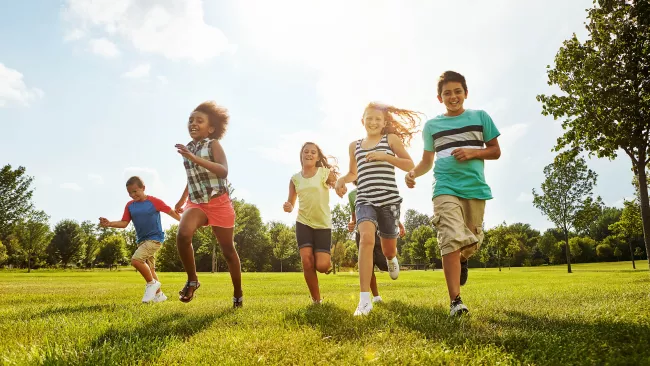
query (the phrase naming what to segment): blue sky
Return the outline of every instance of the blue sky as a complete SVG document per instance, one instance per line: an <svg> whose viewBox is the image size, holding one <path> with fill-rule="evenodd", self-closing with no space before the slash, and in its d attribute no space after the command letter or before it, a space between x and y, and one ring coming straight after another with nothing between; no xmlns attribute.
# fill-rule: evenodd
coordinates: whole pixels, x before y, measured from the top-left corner
<svg viewBox="0 0 650 366"><path fill-rule="evenodd" d="M212 99L230 109L231 124L222 142L228 158L235 195L259 206L264 220L294 221L296 215L282 212L290 176L300 169L298 155L302 142L315 140L327 154L337 156L344 171L348 166L347 145L364 134L359 121L366 103L376 100L420 111L431 117L444 111L435 98L436 77L448 68L466 75L470 94L465 107L487 110L501 131L502 159L486 162L486 177L495 197L486 207L486 226L524 221L541 230L552 225L532 206L531 188L538 188L543 180L542 168L553 160L551 149L562 132L560 124L542 115L535 95L556 91L546 84L546 69L564 40L574 32L584 38L585 9L593 5L591 0L528 2L510 0L449 2L415 1L338 1L316 2L293 1L131 0L4 1L0 15L0 164L23 165L35 179L35 205L49 214L53 224L64 218L95 221L101 215L117 220L129 198L123 184L130 175L141 175L149 192L173 206L184 188L185 172L173 144L189 142L186 119L196 104ZM591 159L588 165L599 174L596 192L609 205L621 206L623 198L633 196L629 159L624 154L614 161ZM400 172L398 180L404 200L402 213L411 208L431 214L430 175L420 178L416 190L406 189ZM416 164L421 156L422 142L418 136L409 150ZM346 202L331 193L331 205ZM174 220L163 218L164 227Z"/></svg>

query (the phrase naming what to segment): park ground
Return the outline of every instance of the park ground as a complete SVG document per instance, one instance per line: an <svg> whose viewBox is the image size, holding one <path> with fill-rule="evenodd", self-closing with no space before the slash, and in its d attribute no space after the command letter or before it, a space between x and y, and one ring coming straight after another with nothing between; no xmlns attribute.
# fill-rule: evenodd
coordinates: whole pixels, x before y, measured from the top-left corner
<svg viewBox="0 0 650 366"><path fill-rule="evenodd" d="M176 295L185 280L183 273L160 273L163 289L170 298L167 302L149 305L139 303L144 288L142 279L132 270L108 271L0 271L0 364L92 365L113 364L220 364L376 364L380 365L437 364L465 365L518 364L550 365L571 364L597 365L601 364L650 365L650 274L645 263L638 263L639 269L633 271L629 262L573 265L574 273L567 275L565 266L502 269L471 269L468 283L462 290L463 299L471 311L471 316L459 319L448 319L448 301L442 271L403 271L395 282L385 273L378 273L380 292L385 301L366 318L352 317L358 298L358 274L346 272L320 277L324 305L312 306L301 273L244 273L243 278L245 297L244 309L231 309L232 288L227 273L200 274L201 287L190 304L179 303Z"/></svg>

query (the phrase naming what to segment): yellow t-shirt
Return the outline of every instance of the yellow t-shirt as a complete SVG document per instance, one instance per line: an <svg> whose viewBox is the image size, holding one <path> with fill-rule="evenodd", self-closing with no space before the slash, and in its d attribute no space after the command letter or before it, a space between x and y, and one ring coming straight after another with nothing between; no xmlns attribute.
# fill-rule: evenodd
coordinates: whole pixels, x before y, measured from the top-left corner
<svg viewBox="0 0 650 366"><path fill-rule="evenodd" d="M293 175L291 179L295 187L298 196L299 206L297 221L314 229L327 229L331 228L331 213L329 205L329 189L326 182L330 172L329 168L319 167L317 172L312 178L304 178L301 172Z"/></svg>

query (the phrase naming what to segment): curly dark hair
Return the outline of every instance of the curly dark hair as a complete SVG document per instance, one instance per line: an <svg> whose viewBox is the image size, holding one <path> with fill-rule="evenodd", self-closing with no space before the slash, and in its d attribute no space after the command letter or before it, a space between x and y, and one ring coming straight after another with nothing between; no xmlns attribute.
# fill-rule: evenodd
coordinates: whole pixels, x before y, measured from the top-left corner
<svg viewBox="0 0 650 366"><path fill-rule="evenodd" d="M208 136L213 139L220 140L225 134L230 117L226 108L221 106L217 104L213 101L207 101L202 103L195 108L193 112L199 112L203 113L207 115L209 124L216 130Z"/></svg>

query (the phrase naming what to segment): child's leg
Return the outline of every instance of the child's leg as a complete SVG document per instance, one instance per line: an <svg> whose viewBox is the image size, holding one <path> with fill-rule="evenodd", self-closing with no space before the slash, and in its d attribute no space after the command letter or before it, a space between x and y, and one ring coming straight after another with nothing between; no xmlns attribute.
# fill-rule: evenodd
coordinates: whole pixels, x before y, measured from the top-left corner
<svg viewBox="0 0 650 366"><path fill-rule="evenodd" d="M197 208L190 208L183 213L179 225L177 235L177 248L189 281L197 281L196 267L194 257L194 250L192 246L192 238L196 230L207 223L207 217L204 212Z"/></svg>
<svg viewBox="0 0 650 366"><path fill-rule="evenodd" d="M460 274L461 270L460 257L460 249L442 256L443 269L448 290L450 301L453 301L460 293Z"/></svg>
<svg viewBox="0 0 650 366"><path fill-rule="evenodd" d="M150 269L152 277L157 281L159 281L159 279L155 271L155 262L154 258L152 258L146 261L146 262ZM161 288L159 288L156 293L158 294L158 293L162 292Z"/></svg>
<svg viewBox="0 0 650 366"><path fill-rule="evenodd" d="M131 263L138 271L140 273L147 283L151 283L154 279L158 280L153 269L149 264L155 254L161 247L161 243L151 240L146 240L141 242L137 249L132 256Z"/></svg>
<svg viewBox="0 0 650 366"><path fill-rule="evenodd" d="M330 253L322 252L316 252L315 254L314 252L315 262L315 270L321 273L328 273L331 268L331 257Z"/></svg>
<svg viewBox="0 0 650 366"><path fill-rule="evenodd" d="M312 299L317 301L321 299L320 294L318 283L318 278L316 273L314 253L313 252L313 248L310 246L304 246L299 249L303 270L304 277L310 293Z"/></svg>
<svg viewBox="0 0 650 366"><path fill-rule="evenodd" d="M239 257L234 245L234 228L230 228L212 227L215 236L219 244L223 254L227 262L234 290L234 297L239 298L243 296L243 293L241 283L241 266Z"/></svg>
<svg viewBox="0 0 650 366"><path fill-rule="evenodd" d="M465 216L469 213L466 207L466 201L457 197L449 195L441 195L434 198L433 202L434 208L434 215L433 222L438 232L438 241L442 256L443 268L450 298L452 301L460 294L461 270L461 254L462 250L469 251L468 257L482 239L482 234L479 229L480 225L471 225L472 229L468 228ZM484 200L476 204L484 208ZM482 221L482 212L480 212L480 218Z"/></svg>
<svg viewBox="0 0 650 366"><path fill-rule="evenodd" d="M399 227L400 205L389 205L380 208L377 216L378 224L378 229L380 234L382 251L387 260L389 261L395 257L397 253L397 239L399 235Z"/></svg>
<svg viewBox="0 0 650 366"><path fill-rule="evenodd" d="M373 255L376 227L372 221L365 221L358 224L358 228L360 236L359 254L358 259L360 283L360 292L370 292L370 284L373 272Z"/></svg>
<svg viewBox="0 0 650 366"><path fill-rule="evenodd" d="M374 297L379 296L379 294L376 279L376 277L374 271L373 272L371 277L370 288L372 293Z"/></svg>
<svg viewBox="0 0 650 366"><path fill-rule="evenodd" d="M331 238L331 229L313 229L313 247L315 262L315 268L317 272L324 273L329 273L331 269L331 255L330 253L332 241Z"/></svg>
<svg viewBox="0 0 650 366"><path fill-rule="evenodd" d="M140 273L147 283L152 282L154 279L152 272L150 268L146 262L139 260L141 259L132 258L131 261L132 266Z"/></svg>

